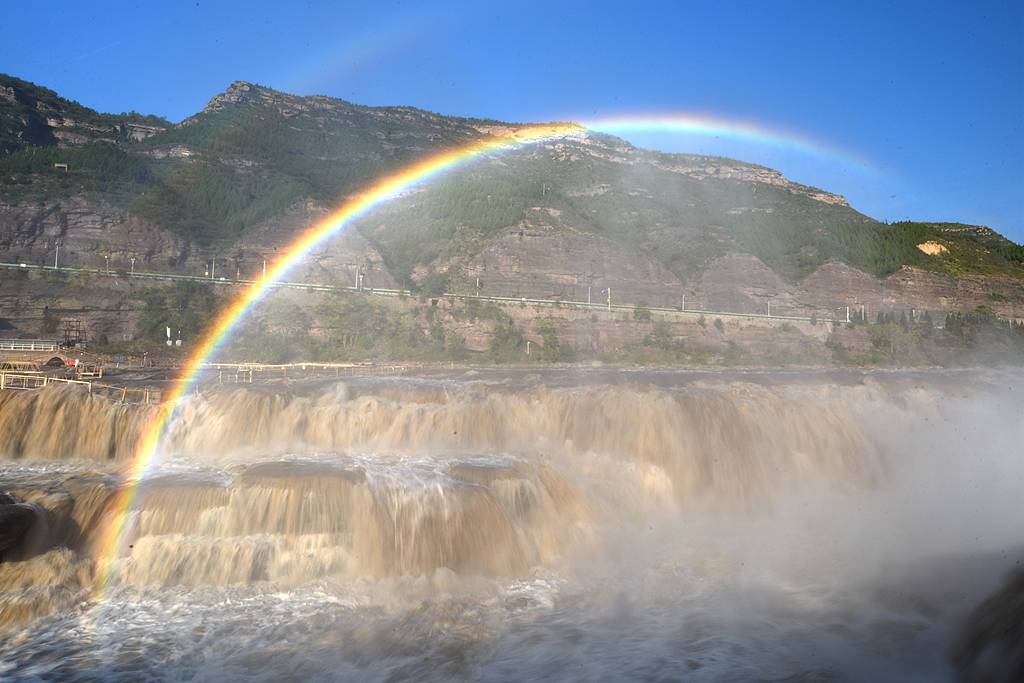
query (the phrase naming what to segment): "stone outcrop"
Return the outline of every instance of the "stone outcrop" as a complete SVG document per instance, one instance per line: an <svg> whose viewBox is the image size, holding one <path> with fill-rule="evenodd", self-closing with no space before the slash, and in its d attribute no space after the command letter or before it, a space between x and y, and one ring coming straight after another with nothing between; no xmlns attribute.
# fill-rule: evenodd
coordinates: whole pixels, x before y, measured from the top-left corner
<svg viewBox="0 0 1024 683"><path fill-rule="evenodd" d="M55 145L71 147L99 141L113 143L142 140L167 128L170 124L157 117L145 117L135 114L101 114L77 103L60 97L49 89L0 73L0 154L25 147Z"/></svg>
<svg viewBox="0 0 1024 683"><path fill-rule="evenodd" d="M26 533L36 520L36 514L33 507L24 503L20 499L5 493L0 493L0 561L7 554L20 546Z"/></svg>
<svg viewBox="0 0 1024 683"><path fill-rule="evenodd" d="M50 200L37 203L13 203L0 201L0 261L53 265L57 244L60 248L59 263L85 267L109 267L113 269L130 270L132 257L136 258L136 268L153 270L184 269L190 265L191 246L186 240L163 228L141 219L129 211L92 198L73 196L66 199Z"/></svg>
<svg viewBox="0 0 1024 683"><path fill-rule="evenodd" d="M769 268L759 258L744 254L733 254L714 260L708 267L701 280L702 293L697 294L701 301L694 301L694 309L697 305L706 310L717 310L744 313L766 313L770 302L774 305L776 313L795 311L793 291Z"/></svg>
<svg viewBox="0 0 1024 683"><path fill-rule="evenodd" d="M659 168L691 177L700 180L708 179L729 180L747 183L754 183L778 187L795 194L800 194L823 203L847 206L847 202L843 196L788 180L780 172L773 169L715 157L679 154L668 157L660 157L655 163Z"/></svg>
<svg viewBox="0 0 1024 683"><path fill-rule="evenodd" d="M381 254L355 227L350 225L345 227L336 235L308 254L289 276L291 280L314 282L342 286L356 286L359 272L362 287L398 288L398 284L388 269ZM272 260L292 243L297 235L325 220L330 214L329 208L311 200L291 206L283 215L264 222L251 229L228 250L230 266L237 267L242 272L254 276L261 270L263 258Z"/></svg>
<svg viewBox="0 0 1024 683"><path fill-rule="evenodd" d="M592 302L607 301L607 288L611 289L613 303L645 302L652 306L677 306L685 289L679 279L655 259L615 242L564 228L565 218L555 211L533 210L529 221L507 231L467 263L466 272L469 286L479 277L482 284L481 293L508 296L586 301L589 287Z"/></svg>

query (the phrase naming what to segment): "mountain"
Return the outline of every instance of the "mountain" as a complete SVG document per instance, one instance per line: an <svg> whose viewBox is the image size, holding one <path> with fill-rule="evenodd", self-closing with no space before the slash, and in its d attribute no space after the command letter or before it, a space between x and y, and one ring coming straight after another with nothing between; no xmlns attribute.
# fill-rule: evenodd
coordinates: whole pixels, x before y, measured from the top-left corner
<svg viewBox="0 0 1024 683"><path fill-rule="evenodd" d="M987 307L1006 317L1024 318L1024 254L1022 248L988 228L947 223L881 223L854 210L841 195L790 181L773 169L727 158L648 151L604 134L588 133L482 159L407 193L356 222L342 236L310 256L294 279L349 284L358 268L369 287L402 286L431 291L482 291L488 294L581 300L610 288L618 302L675 306L685 297L692 307L743 312L775 311L826 316L847 305L872 311L909 309L941 311ZM20 79L0 75L0 262L50 263L58 243L62 263L123 268L202 274L216 258L218 272L251 276L300 232L376 179L435 152L514 130L519 124L444 116L409 107L367 107L328 97L299 97L241 81L211 99L203 110L177 124L138 114L101 114Z"/></svg>
<svg viewBox="0 0 1024 683"><path fill-rule="evenodd" d="M134 112L116 115L99 113L78 103L61 97L51 90L11 76L0 74L0 156L29 147L48 146L77 147L100 141L113 143L140 140L170 127L170 123L161 117L140 115Z"/></svg>

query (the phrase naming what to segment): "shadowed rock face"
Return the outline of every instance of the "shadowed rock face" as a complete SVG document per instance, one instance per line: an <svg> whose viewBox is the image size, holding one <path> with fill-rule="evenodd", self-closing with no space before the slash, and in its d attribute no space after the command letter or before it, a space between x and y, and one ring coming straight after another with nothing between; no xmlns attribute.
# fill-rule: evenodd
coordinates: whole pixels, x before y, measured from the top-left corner
<svg viewBox="0 0 1024 683"><path fill-rule="evenodd" d="M951 658L961 680L967 683L1011 683L1024 680L1024 570L1018 569L1008 577L1003 587L984 600L965 621L951 649Z"/></svg>
<svg viewBox="0 0 1024 683"><path fill-rule="evenodd" d="M0 194L0 253L5 261L54 264L54 244L61 244L59 264L83 267L103 267L106 263L104 256L110 256L112 269L130 268L130 257L137 256L137 269L167 270L167 263L176 263L184 271L191 265L189 243L174 233L125 209L100 198L81 195L28 202L7 201ZM202 263L200 254L194 257L195 265Z"/></svg>
<svg viewBox="0 0 1024 683"><path fill-rule="evenodd" d="M677 306L685 290L682 282L655 259L634 250L624 249L610 240L570 233L559 232L546 226L551 219L546 216L539 225L532 220L529 228L509 230L475 257L467 267L467 274L474 278L479 276L484 285L483 292L506 292L511 296L586 301L588 286L591 290L591 301L599 303L606 300L602 290L611 286L615 302L646 302L651 305Z"/></svg>
<svg viewBox="0 0 1024 683"><path fill-rule="evenodd" d="M25 534L35 521L35 511L31 506L24 504L16 498L7 494L0 494L0 561L9 551L16 550L21 543Z"/></svg>
<svg viewBox="0 0 1024 683"><path fill-rule="evenodd" d="M103 114L64 98L47 89L11 76L0 74L0 155L26 147L55 145L70 147L96 142L112 143L141 140L169 127L170 123L157 117L145 117L133 114Z"/></svg>

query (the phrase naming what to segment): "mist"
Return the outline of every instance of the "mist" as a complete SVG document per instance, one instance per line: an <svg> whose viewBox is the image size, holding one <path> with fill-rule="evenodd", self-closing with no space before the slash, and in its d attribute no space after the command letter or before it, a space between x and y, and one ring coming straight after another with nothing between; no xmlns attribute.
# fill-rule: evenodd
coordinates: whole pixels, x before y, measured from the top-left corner
<svg viewBox="0 0 1024 683"><path fill-rule="evenodd" d="M251 675L254 660L271 676L302 677L353 666L436 679L659 677L672 670L702 681L793 673L847 680L953 678L949 652L969 613L1024 557L1020 533L1024 515L1016 501L1024 476L1016 446L1024 435L1016 372L980 371L809 375L743 371L720 373L565 371L538 376L515 369L440 373L417 379L327 381L283 391L228 387L189 398L171 426L160 458L144 477L107 601L90 606L92 533L104 524L116 481L94 468L123 468L143 409L131 410L81 392L52 390L7 400L4 429L23 429L44 410L92 415L97 436L65 428L66 443L46 441L47 451L67 453L62 465L23 445L7 449L9 487L45 520L1 572L3 621L19 635L5 666L53 666L58 679L84 669L117 678L115 661L127 661L132 671L188 665L192 678ZM269 635L283 628L307 633L307 646L263 658ZM79 619L99 627L83 649L61 635ZM195 628L232 632L211 659ZM140 659L127 655L137 638L155 638L157 655ZM172 624L157 636L145 625L155 619ZM40 653L65 651L59 663ZM253 609L278 621L273 629ZM416 640L424 628L439 637Z"/></svg>

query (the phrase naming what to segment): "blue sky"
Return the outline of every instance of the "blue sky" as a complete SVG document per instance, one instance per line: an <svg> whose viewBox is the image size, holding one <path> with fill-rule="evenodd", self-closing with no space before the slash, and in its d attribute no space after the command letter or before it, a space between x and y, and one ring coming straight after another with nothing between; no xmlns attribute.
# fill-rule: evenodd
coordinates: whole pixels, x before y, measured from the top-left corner
<svg viewBox="0 0 1024 683"><path fill-rule="evenodd" d="M853 206L879 219L953 220L991 225L1021 243L1024 235L1024 2L965 2L554 2L264 2L252 0L246 3L174 2L21 4L4 12L7 26L0 47L0 70L45 85L100 111L156 113L177 121L199 109L233 80L250 80L298 94L325 94L367 104L409 104L444 113L519 121L578 120L637 113L700 112L790 131L869 160L870 173L833 158L822 158L755 142L651 132L626 135L638 144L670 150L723 154L776 167L793 179L846 195Z"/></svg>

